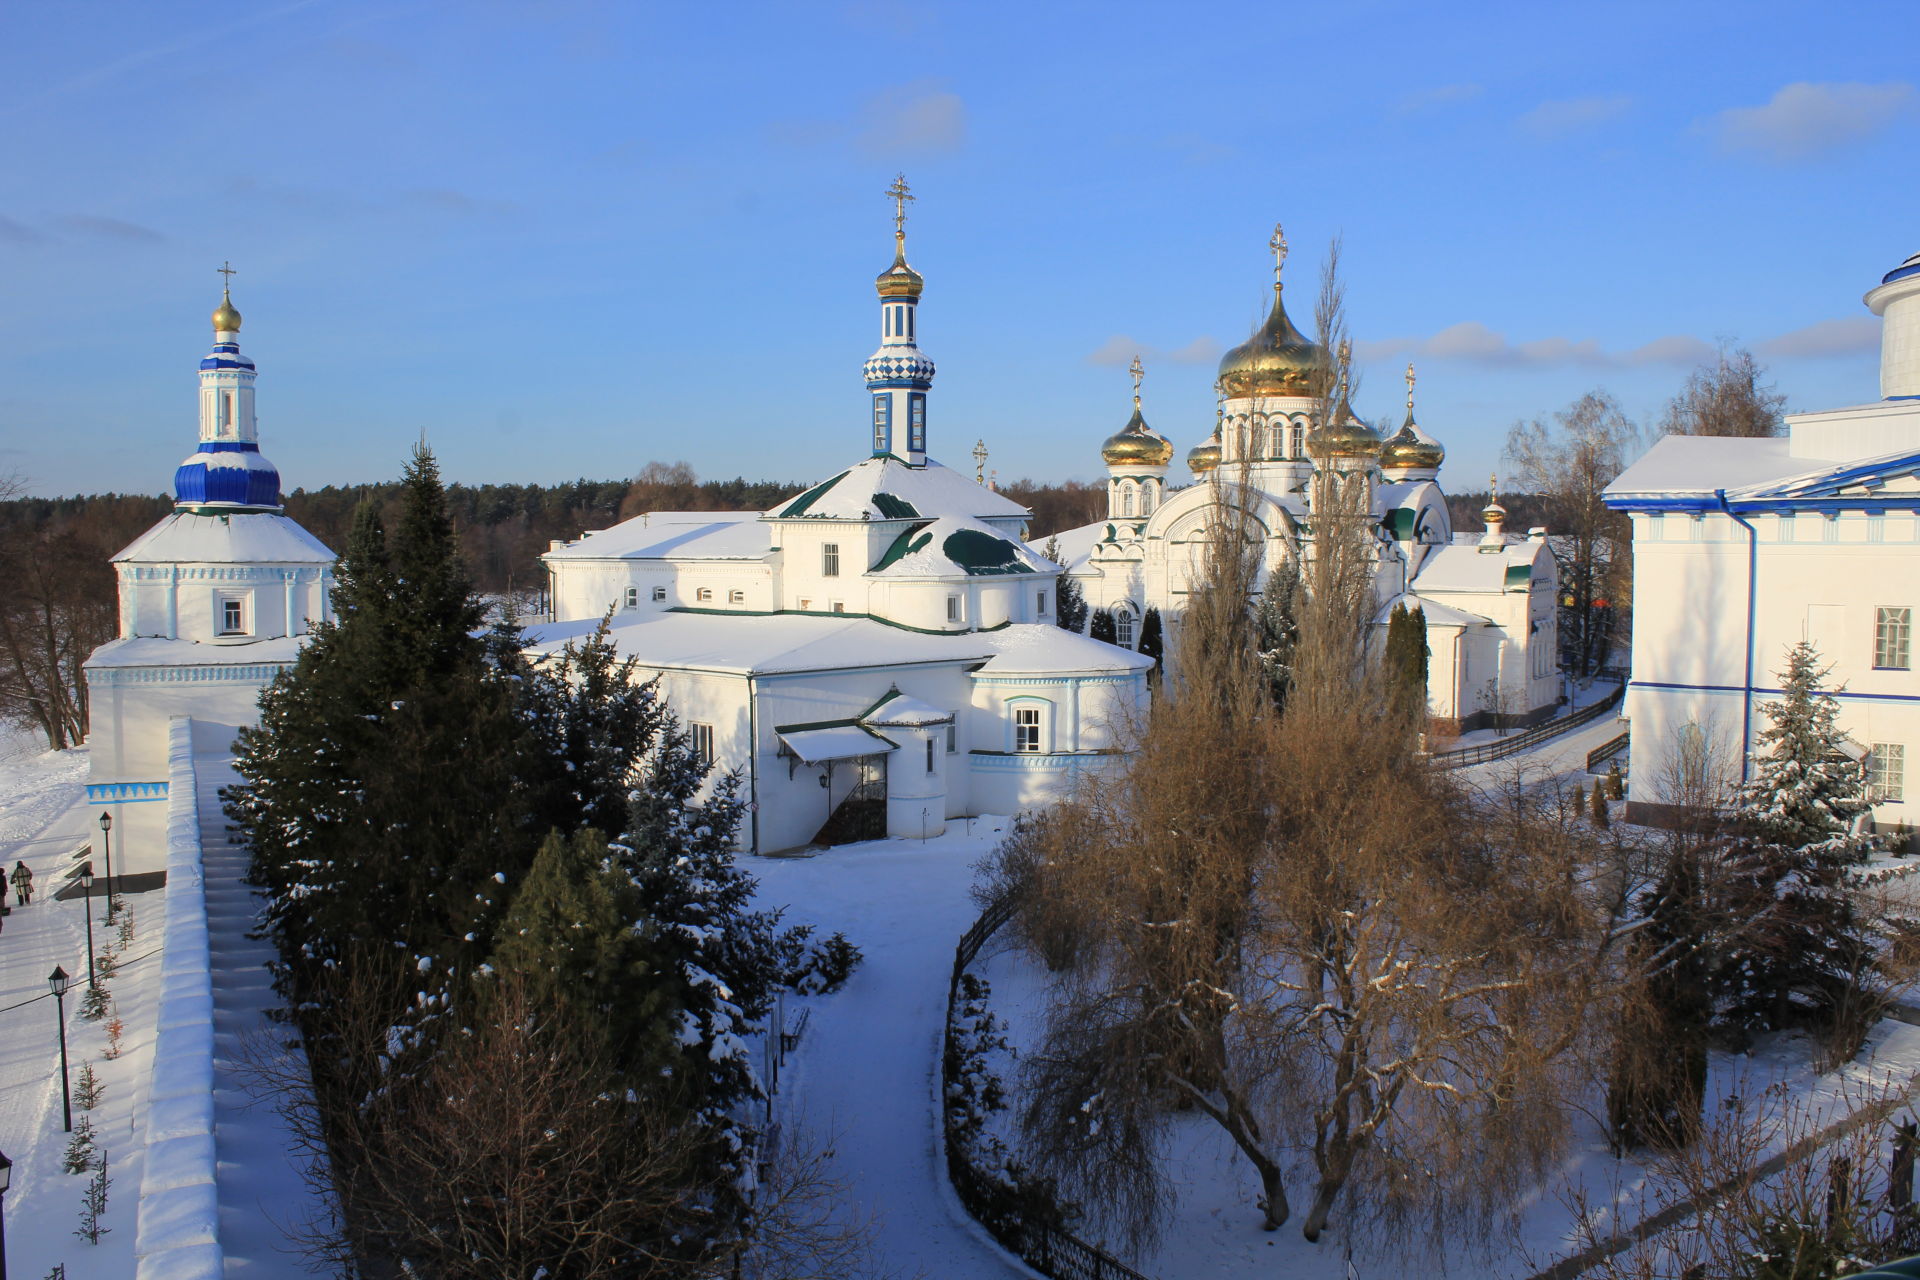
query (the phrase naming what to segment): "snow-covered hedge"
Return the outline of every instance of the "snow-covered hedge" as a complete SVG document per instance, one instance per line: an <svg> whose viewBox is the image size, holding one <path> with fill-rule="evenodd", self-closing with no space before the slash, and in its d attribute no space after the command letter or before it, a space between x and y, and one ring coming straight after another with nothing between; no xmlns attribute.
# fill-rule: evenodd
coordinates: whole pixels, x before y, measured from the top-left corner
<svg viewBox="0 0 1920 1280"><path fill-rule="evenodd" d="M209 940L190 717L174 717L170 723L167 858L161 988L147 1118L147 1140L136 1227L137 1280L221 1280L225 1268L220 1244L213 1092L214 1025Z"/></svg>

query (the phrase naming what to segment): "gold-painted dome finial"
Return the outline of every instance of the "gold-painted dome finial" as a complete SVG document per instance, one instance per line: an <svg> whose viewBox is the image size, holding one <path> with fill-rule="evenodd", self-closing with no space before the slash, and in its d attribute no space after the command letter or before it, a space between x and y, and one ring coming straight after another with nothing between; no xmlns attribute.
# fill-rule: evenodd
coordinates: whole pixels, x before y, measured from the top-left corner
<svg viewBox="0 0 1920 1280"><path fill-rule="evenodd" d="M1276 292L1282 288L1282 272L1287 254L1288 248L1282 225L1276 222L1269 246L1275 256L1274 281Z"/></svg>
<svg viewBox="0 0 1920 1280"><path fill-rule="evenodd" d="M241 327L242 317L232 304L230 296L230 276L236 273L227 261L217 272L228 278L223 284L223 300L219 307L212 313L211 320L216 333L238 333Z"/></svg>
<svg viewBox="0 0 1920 1280"><path fill-rule="evenodd" d="M1175 449L1172 442L1151 429L1144 420L1140 391L1145 366L1136 354L1128 367L1133 381L1133 415L1123 429L1103 442L1101 454L1107 465L1143 465L1163 468L1170 463Z"/></svg>
<svg viewBox="0 0 1920 1280"><path fill-rule="evenodd" d="M876 286L881 299L918 299L923 291L924 278L906 263L904 245L904 227L906 219L906 205L914 199L903 173L898 173L894 182L885 193L895 204L895 223L896 255L893 263L876 278Z"/></svg>
<svg viewBox="0 0 1920 1280"><path fill-rule="evenodd" d="M1267 396L1309 397L1315 394L1318 372L1324 362L1322 349L1294 326L1283 307L1281 275L1288 249L1282 226L1276 224L1268 245L1275 257L1273 299L1269 314L1262 326L1245 342L1227 352L1219 364L1216 386L1228 396L1239 398Z"/></svg>
<svg viewBox="0 0 1920 1280"><path fill-rule="evenodd" d="M1413 407L1416 377L1414 364L1410 361L1407 367L1405 377L1407 388L1407 404L1410 415Z"/></svg>
<svg viewBox="0 0 1920 1280"><path fill-rule="evenodd" d="M1381 468L1397 472L1437 471L1445 459L1445 448L1417 425L1414 408L1415 368L1410 361L1405 376L1408 391L1406 418L1401 428L1382 446Z"/></svg>

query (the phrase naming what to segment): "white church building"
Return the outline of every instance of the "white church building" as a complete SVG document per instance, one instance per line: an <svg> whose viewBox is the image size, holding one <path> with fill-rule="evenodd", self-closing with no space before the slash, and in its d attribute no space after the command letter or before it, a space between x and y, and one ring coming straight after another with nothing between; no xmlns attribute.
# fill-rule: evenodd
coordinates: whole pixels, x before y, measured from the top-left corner
<svg viewBox="0 0 1920 1280"><path fill-rule="evenodd" d="M1429 712L1436 732L1459 732L1494 723L1523 724L1551 717L1561 697L1556 610L1556 565L1543 528L1518 537L1504 532L1504 509L1490 503L1484 533L1455 533L1438 477L1446 450L1415 421L1412 366L1408 366L1406 420L1396 433L1384 438L1356 417L1342 395L1336 423L1321 423L1314 381L1329 364L1326 353L1296 328L1284 307L1282 273L1287 243L1277 227L1271 243L1276 259L1270 313L1251 338L1222 357L1215 386L1222 400L1213 434L1185 455L1196 484L1168 488L1174 444L1148 426L1142 412L1136 359L1133 416L1101 449L1108 477L1107 519L1057 535L1054 544L1090 607L1111 612L1121 644L1136 647L1149 608L1175 626L1193 582L1203 570L1210 530L1220 527L1224 503L1237 505L1264 545L1265 571L1312 556L1317 478L1365 487L1358 506L1373 513L1374 596L1381 632L1395 603L1424 610L1429 648Z"/></svg>
<svg viewBox="0 0 1920 1280"><path fill-rule="evenodd" d="M823 840L940 835L948 818L985 812L1010 813L1048 802L1085 770L1106 768L1147 710L1147 657L1058 628L1054 615L1060 567L1022 543L1030 512L930 455L929 399L935 366L916 343L923 278L905 262L904 184L896 184L896 259L877 279L883 337L863 369L872 414L869 455L764 513L648 513L552 547L545 556L553 621L528 633L545 652L590 633L611 610L611 639L661 690L700 748L720 769L741 771L753 802L743 842L754 852L776 852Z"/></svg>
<svg viewBox="0 0 1920 1280"><path fill-rule="evenodd" d="M1634 561L1632 673L1624 709L1633 731L1630 813L1657 818L1672 799L1667 782L1677 745L1692 736L1716 744L1731 778L1750 778L1757 735L1767 724L1759 705L1780 695L1777 677L1790 646L1808 640L1832 668L1826 682L1841 706L1841 725L1866 760L1881 827L1911 827L1916 822L1906 784L1909 747L1920 744L1920 685L1914 675L1913 620L1920 603L1920 253L1888 272L1863 301L1883 321L1879 401L1787 416L1787 435L1770 439L1666 436L1607 488L1607 503L1632 515Z"/></svg>
<svg viewBox="0 0 1920 1280"><path fill-rule="evenodd" d="M212 316L215 346L200 363L199 446L174 473L175 510L112 559L118 577L119 637L98 648L84 666L90 701L88 800L112 815L117 874L160 871L164 858L170 721L191 716L197 753L227 752L240 726L258 723L258 695L277 672L292 665L311 621L327 617L335 554L283 513L278 472L260 451L255 413L255 364L238 349L241 316L226 295Z"/></svg>

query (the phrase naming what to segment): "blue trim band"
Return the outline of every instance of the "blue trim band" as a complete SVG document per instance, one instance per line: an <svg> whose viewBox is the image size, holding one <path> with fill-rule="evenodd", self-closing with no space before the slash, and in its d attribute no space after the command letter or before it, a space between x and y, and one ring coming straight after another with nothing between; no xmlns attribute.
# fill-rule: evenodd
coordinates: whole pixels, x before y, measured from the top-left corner
<svg viewBox="0 0 1920 1280"><path fill-rule="evenodd" d="M202 441L198 447L197 452L204 453L224 453L228 452L245 453L257 453L261 450L258 442L220 441Z"/></svg>
<svg viewBox="0 0 1920 1280"><path fill-rule="evenodd" d="M168 797L169 784L165 781L151 782L130 782L95 784L87 784L85 788L88 804L98 805L163 801Z"/></svg>
<svg viewBox="0 0 1920 1280"><path fill-rule="evenodd" d="M1900 279L1920 274L1920 262L1912 265L1899 267L1883 276L1882 284L1891 283Z"/></svg>

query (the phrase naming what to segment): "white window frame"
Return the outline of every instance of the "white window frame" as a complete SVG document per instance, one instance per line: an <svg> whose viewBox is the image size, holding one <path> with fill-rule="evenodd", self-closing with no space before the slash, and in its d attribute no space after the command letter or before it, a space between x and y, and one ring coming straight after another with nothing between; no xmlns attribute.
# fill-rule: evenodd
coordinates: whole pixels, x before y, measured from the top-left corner
<svg viewBox="0 0 1920 1280"><path fill-rule="evenodd" d="M930 775L936 772L935 742L931 736L925 740L926 772Z"/></svg>
<svg viewBox="0 0 1920 1280"><path fill-rule="evenodd" d="M253 612L251 592L240 590L221 590L215 592L213 604L213 622L216 635L223 637L234 636L245 636L253 634ZM229 609L233 611L236 620L234 625L228 626Z"/></svg>
<svg viewBox="0 0 1920 1280"><path fill-rule="evenodd" d="M945 727L946 751L949 755L957 753L957 723L950 722Z"/></svg>
<svg viewBox="0 0 1920 1280"><path fill-rule="evenodd" d="M947 598L947 607L946 618L949 623L963 622L960 596L956 594L950 594Z"/></svg>
<svg viewBox="0 0 1920 1280"><path fill-rule="evenodd" d="M655 602L661 602L665 601L667 594L665 586L661 585L657 585L652 588L651 595L651 599Z"/></svg>
<svg viewBox="0 0 1920 1280"><path fill-rule="evenodd" d="M1905 744L1873 743L1866 760L1869 799L1874 803L1904 803Z"/></svg>
<svg viewBox="0 0 1920 1280"><path fill-rule="evenodd" d="M690 744L696 759L703 765L711 766L714 761L714 725L696 722L688 722Z"/></svg>
<svg viewBox="0 0 1920 1280"><path fill-rule="evenodd" d="M822 576L829 577L837 577L840 573L840 549L838 543L823 543L821 547L822 555Z"/></svg>
<svg viewBox="0 0 1920 1280"><path fill-rule="evenodd" d="M728 603L733 604L744 603L744 591L740 589L730 589L728 595Z"/></svg>
<svg viewBox="0 0 1920 1280"><path fill-rule="evenodd" d="M1121 606L1113 611L1116 638L1115 643L1121 647L1131 649L1135 648L1138 634L1137 624L1138 620L1129 607Z"/></svg>
<svg viewBox="0 0 1920 1280"><path fill-rule="evenodd" d="M711 602L713 593L710 588L702 587L696 589L696 602Z"/></svg>
<svg viewBox="0 0 1920 1280"><path fill-rule="evenodd" d="M1046 699L1027 695L1007 700L1011 751L1015 754L1047 754L1053 751L1053 736L1055 725L1054 703Z"/></svg>
<svg viewBox="0 0 1920 1280"><path fill-rule="evenodd" d="M1036 613L1038 617L1043 617L1047 616L1048 610L1048 592L1044 590L1037 591L1037 606Z"/></svg>
<svg viewBox="0 0 1920 1280"><path fill-rule="evenodd" d="M624 608L630 610L637 608L639 601L639 592L637 587L631 585L624 590Z"/></svg>
<svg viewBox="0 0 1920 1280"><path fill-rule="evenodd" d="M1911 670L1912 609L1907 606L1877 606L1874 633L1873 669L1878 670Z"/></svg>

